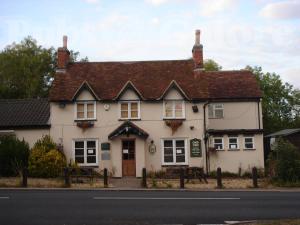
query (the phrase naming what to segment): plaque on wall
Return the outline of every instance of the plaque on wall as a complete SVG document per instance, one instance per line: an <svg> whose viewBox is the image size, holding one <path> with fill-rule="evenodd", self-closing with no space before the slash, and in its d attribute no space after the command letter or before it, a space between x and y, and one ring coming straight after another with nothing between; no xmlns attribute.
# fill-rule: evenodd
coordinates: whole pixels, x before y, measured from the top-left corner
<svg viewBox="0 0 300 225"><path fill-rule="evenodd" d="M108 142L105 142L101 143L101 150L104 151L109 151L110 149L110 143Z"/></svg>
<svg viewBox="0 0 300 225"><path fill-rule="evenodd" d="M202 157L201 141L202 140L198 139L194 138L195 139L191 139L190 142L190 156L193 157Z"/></svg>

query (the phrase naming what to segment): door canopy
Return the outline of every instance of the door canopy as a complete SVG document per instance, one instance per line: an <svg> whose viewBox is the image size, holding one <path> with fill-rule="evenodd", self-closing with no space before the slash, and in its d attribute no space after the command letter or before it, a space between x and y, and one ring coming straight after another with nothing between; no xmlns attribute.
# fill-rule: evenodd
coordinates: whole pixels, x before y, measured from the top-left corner
<svg viewBox="0 0 300 225"><path fill-rule="evenodd" d="M136 135L144 139L147 139L149 135L147 132L140 128L136 125L129 121L126 121L117 128L112 132L110 133L108 137L109 139L113 139L121 135L125 135L129 136L131 134Z"/></svg>

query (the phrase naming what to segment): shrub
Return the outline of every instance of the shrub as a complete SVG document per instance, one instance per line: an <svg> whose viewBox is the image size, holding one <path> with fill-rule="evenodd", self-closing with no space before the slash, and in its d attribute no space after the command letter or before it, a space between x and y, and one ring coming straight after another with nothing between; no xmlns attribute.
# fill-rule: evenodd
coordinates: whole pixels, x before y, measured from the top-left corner
<svg viewBox="0 0 300 225"><path fill-rule="evenodd" d="M27 166L28 162L29 150L29 145L23 139L22 141L18 140L15 136L4 136L0 137L0 176L15 176L19 174L23 168Z"/></svg>
<svg viewBox="0 0 300 225"><path fill-rule="evenodd" d="M273 180L283 183L296 183L300 181L300 154L297 150L296 147L289 142L281 138L280 138L277 143L275 150L271 153L268 160L268 164L273 166L273 170L274 172L273 176Z"/></svg>
<svg viewBox="0 0 300 225"><path fill-rule="evenodd" d="M60 175L62 171L62 168L66 166L66 159L63 153L56 149L56 146L50 136L46 135L36 142L30 153L29 160L29 172L30 176L35 177L44 177L42 178L56 177Z"/></svg>

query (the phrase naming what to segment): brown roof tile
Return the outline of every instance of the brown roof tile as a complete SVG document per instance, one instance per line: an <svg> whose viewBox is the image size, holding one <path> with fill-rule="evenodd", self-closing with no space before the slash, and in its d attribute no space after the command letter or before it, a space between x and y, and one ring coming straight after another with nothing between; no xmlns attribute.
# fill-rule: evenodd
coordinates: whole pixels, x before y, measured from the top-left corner
<svg viewBox="0 0 300 225"><path fill-rule="evenodd" d="M202 71L194 71L194 64L192 60L172 60L168 61L150 61L128 62L87 62L73 63L69 64L65 73L57 73L50 92L50 101L72 101L74 95L83 82L87 82L101 100L114 100L123 87L129 80L146 100L155 100L162 96L164 92L173 80L177 83L189 99L193 100L231 98L259 98L262 94L255 78L251 72L243 70L231 71L208 72Z"/></svg>

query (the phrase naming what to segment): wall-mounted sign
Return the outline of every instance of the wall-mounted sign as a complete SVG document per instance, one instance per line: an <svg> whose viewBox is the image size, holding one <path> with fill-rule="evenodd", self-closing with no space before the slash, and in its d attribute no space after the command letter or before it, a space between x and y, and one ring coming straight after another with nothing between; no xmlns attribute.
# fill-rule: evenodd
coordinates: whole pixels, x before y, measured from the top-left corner
<svg viewBox="0 0 300 225"><path fill-rule="evenodd" d="M198 139L194 138L195 139L191 139L190 142L190 156L193 157L202 157L201 141L202 140Z"/></svg>
<svg viewBox="0 0 300 225"><path fill-rule="evenodd" d="M109 151L110 149L110 143L106 142L102 143L101 144L101 150L104 151Z"/></svg>

